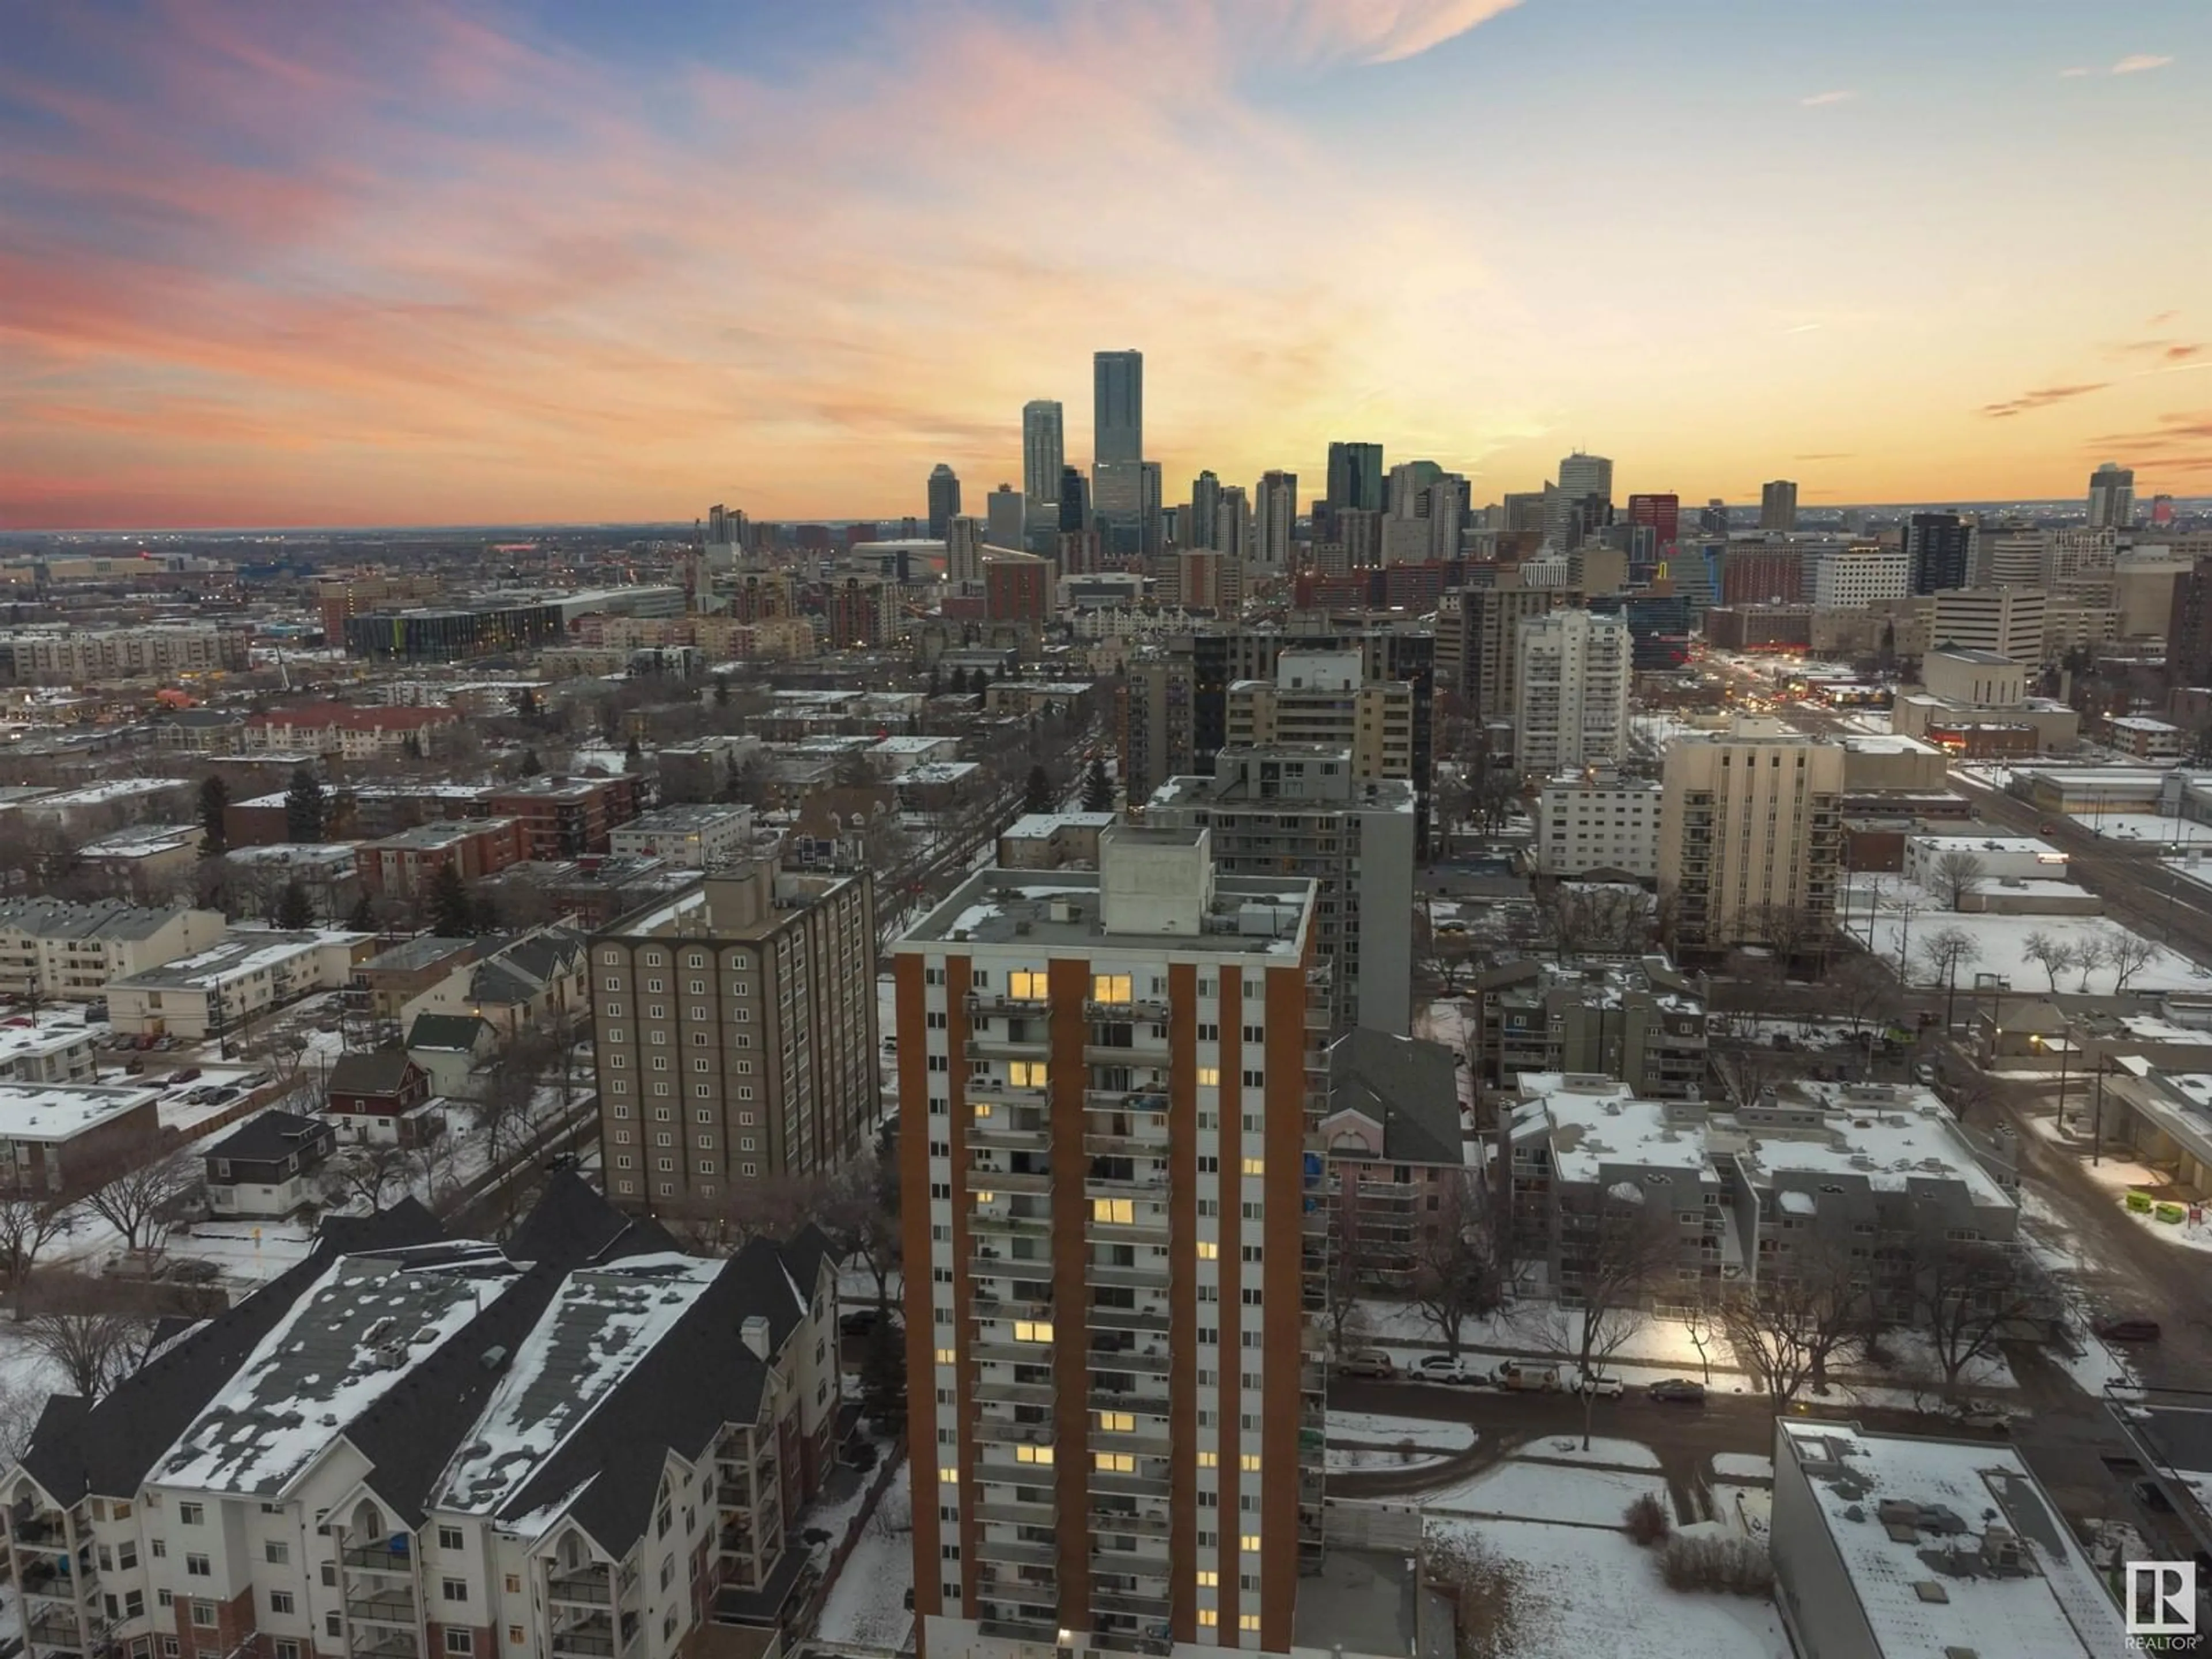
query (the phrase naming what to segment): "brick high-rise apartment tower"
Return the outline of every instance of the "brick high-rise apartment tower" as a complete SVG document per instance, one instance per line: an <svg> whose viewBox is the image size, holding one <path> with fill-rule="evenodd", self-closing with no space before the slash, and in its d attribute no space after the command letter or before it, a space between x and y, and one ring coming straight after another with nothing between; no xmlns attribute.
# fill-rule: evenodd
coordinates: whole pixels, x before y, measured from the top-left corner
<svg viewBox="0 0 2212 1659"><path fill-rule="evenodd" d="M924 1656L1166 1653L1182 1645L1287 1653L1303 1556L1320 1550L1319 1358L1306 1319L1321 1283L1305 1255L1304 1162L1326 1096L1327 985L1312 988L1314 888L1309 881L1216 876L1207 830L1111 828L1102 835L1098 872L978 872L896 947L917 1610Z"/></svg>

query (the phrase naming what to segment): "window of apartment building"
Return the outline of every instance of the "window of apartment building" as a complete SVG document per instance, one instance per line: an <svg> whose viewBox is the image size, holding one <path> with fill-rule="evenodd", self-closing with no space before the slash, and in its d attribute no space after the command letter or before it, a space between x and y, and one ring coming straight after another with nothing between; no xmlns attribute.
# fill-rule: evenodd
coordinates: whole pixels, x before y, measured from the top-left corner
<svg viewBox="0 0 2212 1659"><path fill-rule="evenodd" d="M445 1577L441 1583L441 1593L443 1600L449 1601L465 1601L468 1595L468 1587L465 1580L453 1577Z"/></svg>
<svg viewBox="0 0 2212 1659"><path fill-rule="evenodd" d="M180 1502L178 1506L178 1516L181 1523L187 1525L198 1525L203 1523L204 1516L204 1504L193 1502Z"/></svg>
<svg viewBox="0 0 2212 1659"><path fill-rule="evenodd" d="M1133 1454L1118 1452L1099 1451L1093 1454L1094 1469L1103 1472L1134 1474L1136 1468L1136 1459Z"/></svg>
<svg viewBox="0 0 2212 1659"><path fill-rule="evenodd" d="M757 1172L757 1164L748 1162L742 1164L741 1169L741 1175L749 1177L753 1176Z"/></svg>
<svg viewBox="0 0 2212 1659"><path fill-rule="evenodd" d="M1096 1221L1115 1224L1133 1224L1133 1200L1120 1199L1097 1199L1092 1200L1092 1218Z"/></svg>
<svg viewBox="0 0 2212 1659"><path fill-rule="evenodd" d="M1219 1083L1219 1072L1217 1066L1200 1066L1195 1069L1195 1083L1201 1087L1218 1087Z"/></svg>
<svg viewBox="0 0 2212 1659"><path fill-rule="evenodd" d="M1265 1174L1265 1162L1263 1158L1249 1157L1242 1159L1242 1175L1248 1176L1260 1176Z"/></svg>
<svg viewBox="0 0 2212 1659"><path fill-rule="evenodd" d="M215 1602L196 1599L191 1605L191 1622L196 1627L213 1628L217 1625L217 1614Z"/></svg>
<svg viewBox="0 0 2212 1659"><path fill-rule="evenodd" d="M326 1561L320 1563L319 1578L322 1584L327 1587L335 1587L338 1583L335 1561Z"/></svg>
<svg viewBox="0 0 2212 1659"><path fill-rule="evenodd" d="M270 1564L281 1565L289 1563L289 1544L281 1540L269 1540L264 1543L264 1559Z"/></svg>
<svg viewBox="0 0 2212 1659"><path fill-rule="evenodd" d="M185 1558L186 1575L196 1577L212 1577L209 1558L204 1554L189 1552Z"/></svg>
<svg viewBox="0 0 2212 1659"><path fill-rule="evenodd" d="M473 1653L473 1632L470 1630L448 1627L444 1630L444 1650L447 1655L466 1656Z"/></svg>
<svg viewBox="0 0 2212 1659"><path fill-rule="evenodd" d="M270 1610L272 1614L292 1614L295 1610L295 1601L294 1593L288 1590L271 1590L269 1596Z"/></svg>
<svg viewBox="0 0 2212 1659"><path fill-rule="evenodd" d="M524 1626L518 1625L510 1625L507 1628L507 1638L510 1645L522 1645L526 1640Z"/></svg>
<svg viewBox="0 0 2212 1659"><path fill-rule="evenodd" d="M1018 1342L1048 1344L1053 1341L1053 1328L1050 1322L1015 1321L1013 1328L1015 1340Z"/></svg>
<svg viewBox="0 0 2212 1659"><path fill-rule="evenodd" d="M325 1626L326 1634L333 1638L343 1635L342 1614L334 1611L325 1613Z"/></svg>

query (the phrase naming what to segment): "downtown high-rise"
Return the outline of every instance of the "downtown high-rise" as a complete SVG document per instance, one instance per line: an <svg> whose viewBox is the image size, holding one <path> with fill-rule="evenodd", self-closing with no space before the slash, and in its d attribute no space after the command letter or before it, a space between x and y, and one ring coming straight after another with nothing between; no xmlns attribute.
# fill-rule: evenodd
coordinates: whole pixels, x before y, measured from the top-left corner
<svg viewBox="0 0 2212 1659"><path fill-rule="evenodd" d="M933 538L942 539L946 534L949 522L961 512L961 494L960 481L949 464L939 463L933 470L927 480L928 534Z"/></svg>
<svg viewBox="0 0 2212 1659"><path fill-rule="evenodd" d="M1062 470L1065 465L1064 410L1060 401L1039 399L1025 404L1023 410L1023 489L1030 517L1041 522L1052 519L1059 508Z"/></svg>
<svg viewBox="0 0 2212 1659"><path fill-rule="evenodd" d="M1312 882L1217 875L1208 830L1114 827L1102 833L1097 872L978 872L896 946L914 1510L915 1607L924 1659L1213 1647L1289 1652L1302 1565L1319 1547L1321 1375L1304 1310L1312 1283L1304 1243L1304 1158L1326 1098L1327 976L1316 986Z"/></svg>
<svg viewBox="0 0 2212 1659"><path fill-rule="evenodd" d="M1759 529L1769 532L1793 532L1796 526L1798 486L1794 480L1771 480L1762 485Z"/></svg>
<svg viewBox="0 0 2212 1659"><path fill-rule="evenodd" d="M2132 471L2108 462L2097 468L2091 477L2087 500L2087 526L2092 530L2130 528L2134 519L2134 476Z"/></svg>

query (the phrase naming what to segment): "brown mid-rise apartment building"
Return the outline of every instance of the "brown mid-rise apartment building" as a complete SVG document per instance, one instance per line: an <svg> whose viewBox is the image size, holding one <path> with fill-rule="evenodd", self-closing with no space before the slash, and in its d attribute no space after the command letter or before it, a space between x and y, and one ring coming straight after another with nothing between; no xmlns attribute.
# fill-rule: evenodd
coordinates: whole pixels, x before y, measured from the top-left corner
<svg viewBox="0 0 2212 1659"><path fill-rule="evenodd" d="M600 778L539 777L485 793L484 811L520 820L526 859L555 860L609 852L611 831L638 817L645 798L645 781L636 774Z"/></svg>
<svg viewBox="0 0 2212 1659"><path fill-rule="evenodd" d="M1328 1103L1326 989L1316 988L1312 882L1215 875L1208 830L1117 828L1103 832L1098 872L979 872L895 947L917 1613L923 1655L1154 1653L1194 1647L1289 1651L1303 1567L1318 1558L1320 1364L1306 1313L1319 1279L1307 1255L1305 1158Z"/></svg>
<svg viewBox="0 0 2212 1659"><path fill-rule="evenodd" d="M702 1222L727 1215L744 1185L830 1170L863 1149L880 1117L872 875L804 876L755 865L728 875L714 875L658 904L620 918L591 940L589 973L595 1020L595 1055L609 1196L623 1207Z"/></svg>

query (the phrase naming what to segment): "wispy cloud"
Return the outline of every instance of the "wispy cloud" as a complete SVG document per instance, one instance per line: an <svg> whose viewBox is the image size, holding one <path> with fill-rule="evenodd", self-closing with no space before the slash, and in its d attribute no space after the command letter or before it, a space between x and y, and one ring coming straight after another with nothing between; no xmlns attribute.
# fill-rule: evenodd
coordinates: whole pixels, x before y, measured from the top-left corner
<svg viewBox="0 0 2212 1659"><path fill-rule="evenodd" d="M1983 416L1993 418L2006 418L2054 406L2105 390L2110 386L2110 381L2049 386L2031 390L2014 398L1983 405L1979 411Z"/></svg>
<svg viewBox="0 0 2212 1659"><path fill-rule="evenodd" d="M2154 70L2169 65L2175 61L2172 55L2134 54L2123 58L2112 65L2109 72L2116 76Z"/></svg>
<svg viewBox="0 0 2212 1659"><path fill-rule="evenodd" d="M1836 105L1853 100L1858 95L1855 89L1835 89L1822 92L1802 98L1799 104L1805 107L1818 107Z"/></svg>

